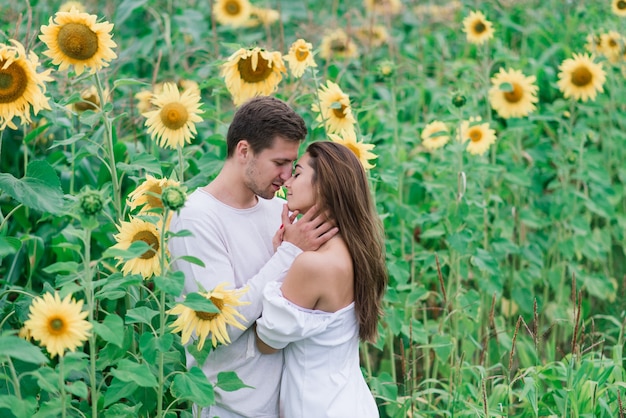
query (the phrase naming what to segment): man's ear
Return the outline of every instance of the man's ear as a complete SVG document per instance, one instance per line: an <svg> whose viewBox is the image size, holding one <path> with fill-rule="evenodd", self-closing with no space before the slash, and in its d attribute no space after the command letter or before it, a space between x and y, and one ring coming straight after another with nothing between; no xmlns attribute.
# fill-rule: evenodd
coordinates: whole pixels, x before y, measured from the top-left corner
<svg viewBox="0 0 626 418"><path fill-rule="evenodd" d="M237 144L235 152L236 156L240 159L246 160L251 154L252 151L249 142L246 140L240 140Z"/></svg>

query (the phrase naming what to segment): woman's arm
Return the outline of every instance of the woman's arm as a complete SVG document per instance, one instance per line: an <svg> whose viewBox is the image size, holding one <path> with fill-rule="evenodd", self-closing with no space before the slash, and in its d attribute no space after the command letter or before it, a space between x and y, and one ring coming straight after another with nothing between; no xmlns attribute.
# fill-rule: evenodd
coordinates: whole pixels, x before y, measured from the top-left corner
<svg viewBox="0 0 626 418"><path fill-rule="evenodd" d="M256 324L255 322L254 327L257 347L262 354L272 354L277 352L279 350L272 347L267 344L262 340L261 339L256 331Z"/></svg>

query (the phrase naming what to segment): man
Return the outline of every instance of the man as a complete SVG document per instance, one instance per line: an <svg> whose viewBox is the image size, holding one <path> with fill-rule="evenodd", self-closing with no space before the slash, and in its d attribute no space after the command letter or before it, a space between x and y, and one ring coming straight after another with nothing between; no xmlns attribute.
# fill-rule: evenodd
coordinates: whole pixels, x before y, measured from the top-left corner
<svg viewBox="0 0 626 418"><path fill-rule="evenodd" d="M292 174L292 166L297 157L299 145L308 133L303 119L285 103L273 97L257 97L242 105L236 112L227 134L227 158L221 171L213 181L192 193L180 213L172 219L170 229L174 231L189 230L194 236L172 238L169 243L172 260L184 255L194 256L205 262L203 267L177 259L174 267L185 273L185 293L198 291L198 283L208 291L223 281L231 282L233 288L249 287L242 298L251 304L236 308L247 319L245 332L229 325L227 330L231 341L230 345L219 346L212 351L202 367L210 381L216 382L218 372L234 370L245 384L254 387L227 392L216 389L216 404L203 412L202 417L278 417L278 396L283 361L282 352L267 356L261 355L256 347L254 330L252 326L261 313L262 290L268 282L282 279L295 257L303 251L316 249L335 234L337 229L313 208L297 222L293 222L282 199L275 198L275 193ZM275 252L272 239L283 222L283 241ZM188 354L188 367L195 365L195 360Z"/></svg>

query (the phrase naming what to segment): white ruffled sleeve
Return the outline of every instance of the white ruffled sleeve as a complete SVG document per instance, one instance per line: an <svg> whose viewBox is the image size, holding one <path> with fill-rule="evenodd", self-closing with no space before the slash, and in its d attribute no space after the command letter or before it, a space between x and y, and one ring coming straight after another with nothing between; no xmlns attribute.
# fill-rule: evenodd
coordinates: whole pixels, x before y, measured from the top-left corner
<svg viewBox="0 0 626 418"><path fill-rule="evenodd" d="M271 282L265 286L263 294L263 306L262 315L257 321L257 333L260 339L268 345L276 349L282 349L291 342L297 341L315 336L324 331L332 320L333 314L304 308L298 306L283 297L281 289L281 283Z"/></svg>

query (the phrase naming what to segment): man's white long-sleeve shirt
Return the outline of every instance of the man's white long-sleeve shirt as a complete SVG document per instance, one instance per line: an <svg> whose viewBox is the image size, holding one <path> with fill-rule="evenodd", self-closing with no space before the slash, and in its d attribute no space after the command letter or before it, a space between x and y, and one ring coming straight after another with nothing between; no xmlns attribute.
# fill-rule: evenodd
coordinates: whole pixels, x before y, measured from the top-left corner
<svg viewBox="0 0 626 418"><path fill-rule="evenodd" d="M269 200L259 198L256 206L246 209L237 209L224 204L203 189L196 189L188 198L184 207L171 221L170 230L174 232L186 230L193 234L189 237L174 237L169 240L169 248L175 269L185 273L184 294L199 291L197 283L210 292L218 283L229 282L232 288L249 287L241 299L251 303L236 308L246 319L247 331L242 331L230 325L227 329L232 343L213 349L202 367L209 380L215 384L219 371L235 371L245 384L254 387L227 392L216 389L216 404L206 416L235 417L278 417L278 396L283 363L282 351L271 355L262 355L256 348L254 329L250 327L261 314L263 288L268 282L282 280L291 264L301 250L292 244L285 242L274 252L272 238L280 225L283 200L276 198ZM185 255L194 256L204 262L205 268L177 258ZM193 357L187 353L187 367L197 365Z"/></svg>

